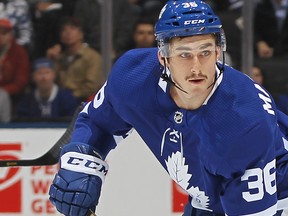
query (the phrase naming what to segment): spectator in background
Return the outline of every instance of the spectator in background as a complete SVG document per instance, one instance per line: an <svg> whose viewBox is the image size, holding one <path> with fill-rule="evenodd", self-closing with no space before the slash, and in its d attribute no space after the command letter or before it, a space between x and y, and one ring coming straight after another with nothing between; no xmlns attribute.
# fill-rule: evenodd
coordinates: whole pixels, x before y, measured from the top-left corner
<svg viewBox="0 0 288 216"><path fill-rule="evenodd" d="M39 0L31 5L31 12L34 32L33 37L33 43L32 58L34 59L39 58L46 55L46 50L54 45L59 43L59 21L64 17L62 12L63 7L62 3L57 3L53 0Z"/></svg>
<svg viewBox="0 0 288 216"><path fill-rule="evenodd" d="M133 15L131 6L127 0L114 0L112 4L112 8L113 12L112 16L113 24L113 54L112 59L116 59L118 57L124 52L129 49L130 40L132 33L132 29L136 19L138 18L134 13ZM89 44L89 46L95 49L99 52L101 52L101 1L92 0L80 0L76 3L74 16L79 19L83 27L84 37L84 41Z"/></svg>
<svg viewBox="0 0 288 216"><path fill-rule="evenodd" d="M167 1L165 0L128 0L132 7L133 13L137 15L138 16L147 16L151 17L154 21L155 22L158 18L159 13L164 5L165 5Z"/></svg>
<svg viewBox="0 0 288 216"><path fill-rule="evenodd" d="M54 67L52 61L46 58L40 58L35 61L33 67L33 80L36 87L29 93L28 93L22 98L17 107L17 120L45 120L50 119L54 120L58 119L62 120L63 119L70 118L73 114L78 104L76 98L72 94L70 90L60 88L55 82L56 75Z"/></svg>
<svg viewBox="0 0 288 216"><path fill-rule="evenodd" d="M12 104L13 108L17 100L23 93L28 83L29 79L30 63L27 51L20 45L16 43L13 32L13 27L11 22L7 19L2 18L0 21L0 87L7 92L10 96L12 100Z"/></svg>
<svg viewBox="0 0 288 216"><path fill-rule="evenodd" d="M65 16L73 16L74 14L76 3L79 1L83 1L81 0L53 0L54 2L61 3L63 5L62 10L62 14Z"/></svg>
<svg viewBox="0 0 288 216"><path fill-rule="evenodd" d="M141 48L156 47L156 41L154 33L154 25L155 25L154 21L148 18L142 18L138 20L134 27L132 36L133 38L132 40L133 44L132 48Z"/></svg>
<svg viewBox="0 0 288 216"><path fill-rule="evenodd" d="M63 45L63 49L59 44L49 48L47 52L47 56L55 62L57 75L60 86L71 90L74 96L80 101L86 101L88 97L98 91L103 84L105 80L104 75L101 68L101 57L99 53L93 49L83 42L84 34L81 27L80 22L75 18L68 18L63 21L61 26L60 35L60 40Z"/></svg>
<svg viewBox="0 0 288 216"><path fill-rule="evenodd" d="M258 57L263 58L267 58L276 57L280 56L287 55L288 51L288 0L262 0L255 8L254 26L255 40L255 44L257 52Z"/></svg>
<svg viewBox="0 0 288 216"><path fill-rule="evenodd" d="M30 17L29 4L24 0L0 0L0 17L9 19L12 23L14 27L14 33L16 40L17 44L24 46L28 50L30 49L32 33L32 26Z"/></svg>
<svg viewBox="0 0 288 216"><path fill-rule="evenodd" d="M34 11L33 7L34 8L39 2L44 2L56 4L61 4L62 6L62 8L61 8L63 16L73 16L75 5L78 0L26 0L26 2L28 2L29 7Z"/></svg>
<svg viewBox="0 0 288 216"><path fill-rule="evenodd" d="M267 81L267 75L264 70L260 65L255 64L251 69L249 74L250 78L254 80L254 81L262 86L266 89L272 94L275 95L272 92L271 88L270 90L271 84L271 82L270 84L268 79Z"/></svg>
<svg viewBox="0 0 288 216"><path fill-rule="evenodd" d="M39 58L46 55L47 49L51 47L60 42L59 39L59 31L61 20L65 17L73 15L75 5L78 0L29 0L30 9L31 13L31 18L33 25L33 42L32 59Z"/></svg>
<svg viewBox="0 0 288 216"><path fill-rule="evenodd" d="M262 71L262 69L257 66L253 66L250 73L250 76L254 81L263 86L264 84L264 75Z"/></svg>
<svg viewBox="0 0 288 216"><path fill-rule="evenodd" d="M10 98L7 92L4 90L0 88L0 123L5 123L10 122L11 118L11 103Z"/></svg>

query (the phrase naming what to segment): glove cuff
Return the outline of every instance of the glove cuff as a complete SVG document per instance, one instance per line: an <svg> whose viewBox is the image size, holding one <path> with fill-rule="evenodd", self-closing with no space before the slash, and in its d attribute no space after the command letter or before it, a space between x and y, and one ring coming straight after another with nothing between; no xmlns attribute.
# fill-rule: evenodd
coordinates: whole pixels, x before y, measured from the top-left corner
<svg viewBox="0 0 288 216"><path fill-rule="evenodd" d="M99 158L92 146L87 145L89 144L77 143L71 143L63 147L62 154L63 154L60 159L60 167L67 170L76 172L83 173L100 177L103 183L109 168L108 164L106 162Z"/></svg>

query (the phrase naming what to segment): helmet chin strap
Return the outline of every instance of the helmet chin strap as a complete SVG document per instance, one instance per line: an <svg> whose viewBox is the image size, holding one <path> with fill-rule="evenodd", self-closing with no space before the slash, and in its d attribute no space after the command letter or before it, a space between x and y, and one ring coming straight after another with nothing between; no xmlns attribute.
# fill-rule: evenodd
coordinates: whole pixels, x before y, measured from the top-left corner
<svg viewBox="0 0 288 216"><path fill-rule="evenodd" d="M223 55L222 59L223 59L221 68L219 67L217 63L216 64L216 65L220 71L220 72L216 77L213 83L210 83L212 84L208 86L207 89L215 85L216 81L217 81L224 71L225 59L225 53L226 52L222 51L222 57Z"/></svg>
<svg viewBox="0 0 288 216"><path fill-rule="evenodd" d="M162 79L168 83L172 84L174 86L178 89L187 94L189 94L188 92L183 89L171 79L172 78L168 76L167 71L167 57L162 57L164 61L164 71L160 76ZM226 52L222 51L223 59L221 68L220 69L218 65L217 63L216 65L220 71L220 72L215 78L214 82L210 83L212 84L207 87L207 89L208 89L213 86L214 86L216 82L222 74L224 72L225 58L225 53Z"/></svg>
<svg viewBox="0 0 288 216"><path fill-rule="evenodd" d="M165 81L168 83L172 84L174 86L178 89L187 94L189 93L183 89L174 82L171 78L171 77L168 76L167 71L167 65L166 63L167 59L166 57L162 57L164 60L164 72L160 74L162 75L160 77Z"/></svg>

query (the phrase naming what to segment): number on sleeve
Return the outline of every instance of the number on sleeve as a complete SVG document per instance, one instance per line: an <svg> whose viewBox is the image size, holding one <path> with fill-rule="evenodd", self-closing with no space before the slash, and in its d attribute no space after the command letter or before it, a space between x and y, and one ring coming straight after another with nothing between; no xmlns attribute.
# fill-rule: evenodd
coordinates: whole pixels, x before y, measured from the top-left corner
<svg viewBox="0 0 288 216"><path fill-rule="evenodd" d="M247 192L243 192L242 195L245 200L249 202L262 199L264 195L263 184L262 171L260 168L256 168L254 169L250 169L246 170L245 174L242 176L241 180L244 181L248 181L248 188L251 190L256 189L257 191L257 193ZM253 177L254 176L258 179L254 181L249 181L249 178Z"/></svg>
<svg viewBox="0 0 288 216"><path fill-rule="evenodd" d="M265 167L263 171L264 177L264 182L267 193L269 193L271 195L275 193L276 191L276 179L275 164L275 160L269 162Z"/></svg>
<svg viewBox="0 0 288 216"><path fill-rule="evenodd" d="M266 165L263 170L259 168L250 169L246 170L245 174L241 177L241 181L247 181L249 191L242 192L242 195L244 199L248 202L257 201L262 199L264 195L264 189L268 194L273 195L276 191L276 187L275 162L275 158L274 160L266 164Z"/></svg>
<svg viewBox="0 0 288 216"><path fill-rule="evenodd" d="M106 81L105 83L95 96L94 98L93 105L96 110L103 102L105 97L104 93L104 89L107 83Z"/></svg>

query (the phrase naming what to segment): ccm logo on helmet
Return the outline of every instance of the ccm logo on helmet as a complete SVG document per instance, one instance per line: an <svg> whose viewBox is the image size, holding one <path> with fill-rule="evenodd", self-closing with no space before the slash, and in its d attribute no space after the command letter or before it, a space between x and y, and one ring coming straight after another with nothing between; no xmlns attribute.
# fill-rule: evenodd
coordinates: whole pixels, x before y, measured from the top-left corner
<svg viewBox="0 0 288 216"><path fill-rule="evenodd" d="M193 24L191 25L198 24L204 24L205 23L205 19L200 19L202 20L188 20L184 21L184 25L188 25Z"/></svg>
<svg viewBox="0 0 288 216"><path fill-rule="evenodd" d="M82 173L86 173L86 174L98 176L104 181L104 178L108 171L108 164L104 161L96 157L89 155L79 153L75 152L66 152L61 158L61 168Z"/></svg>

